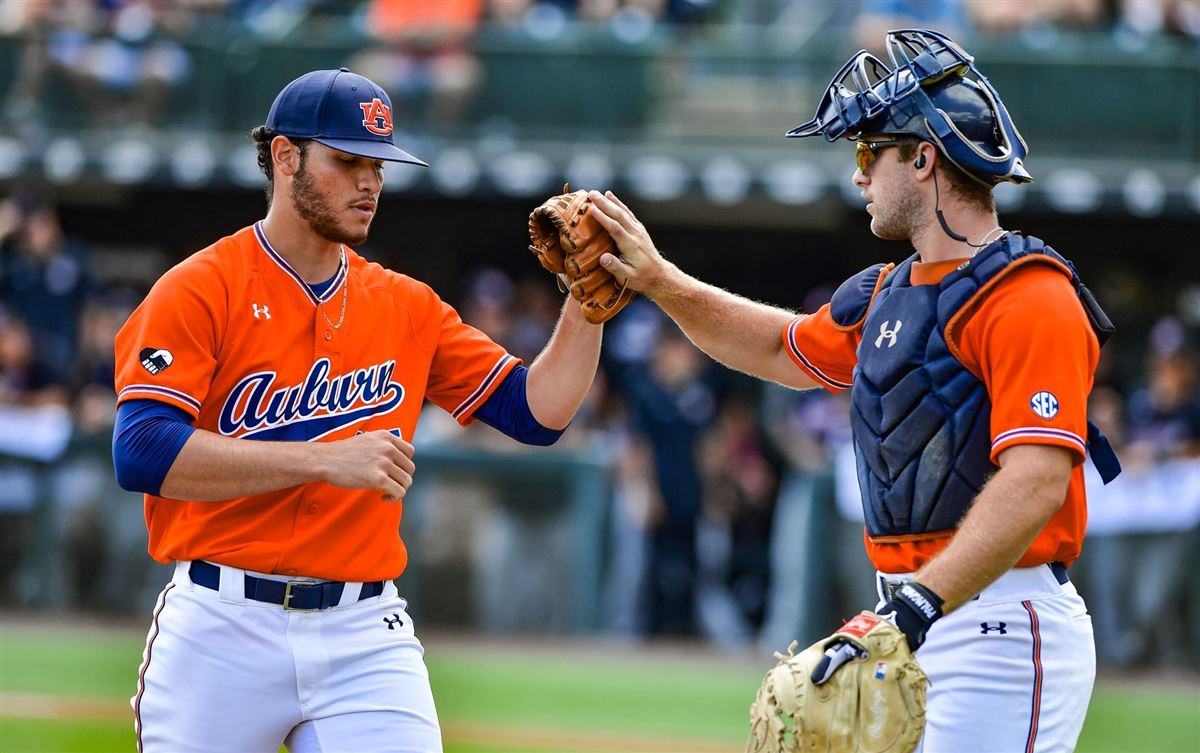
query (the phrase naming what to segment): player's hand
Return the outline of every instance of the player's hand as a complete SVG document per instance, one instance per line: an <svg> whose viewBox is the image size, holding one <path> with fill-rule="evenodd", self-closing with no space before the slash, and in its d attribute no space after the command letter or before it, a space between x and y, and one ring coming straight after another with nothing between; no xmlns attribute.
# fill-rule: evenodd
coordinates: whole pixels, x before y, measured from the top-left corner
<svg viewBox="0 0 1200 753"><path fill-rule="evenodd" d="M910 651L914 652L923 644L931 624L942 616L943 599L923 584L912 581L903 585L892 598L877 610L876 614L891 623L903 633ZM815 685L821 685L828 681L839 668L853 660L863 658L863 652L849 641L840 641L828 645L823 657L815 666L810 678Z"/></svg>
<svg viewBox="0 0 1200 753"><path fill-rule="evenodd" d="M412 459L414 448L412 444L386 430L377 430L363 433L347 439L317 445L322 452L323 478L326 482L343 488L362 489L374 489L382 492L385 503L401 500L412 484L416 466Z"/></svg>
<svg viewBox="0 0 1200 753"><path fill-rule="evenodd" d="M910 650L914 652L924 643L928 631L933 622L942 617L944 600L929 588L915 581L911 581L900 587L892 598L877 610L878 614L893 623L905 634Z"/></svg>
<svg viewBox="0 0 1200 753"><path fill-rule="evenodd" d="M589 191L589 197L597 211L596 218L617 244L619 255L605 254L601 256L600 263L618 282L652 297L664 281L671 266L657 250L647 230L623 202L610 191L601 194L597 191Z"/></svg>

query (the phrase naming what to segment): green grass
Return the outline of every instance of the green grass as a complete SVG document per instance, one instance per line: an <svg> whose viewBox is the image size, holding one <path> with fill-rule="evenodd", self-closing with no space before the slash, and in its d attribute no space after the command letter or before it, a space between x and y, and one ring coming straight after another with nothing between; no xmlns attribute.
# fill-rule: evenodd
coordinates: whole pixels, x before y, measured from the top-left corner
<svg viewBox="0 0 1200 753"><path fill-rule="evenodd" d="M584 652L573 658L558 656L538 658L523 650L518 656L447 653L438 651L435 646L426 656L441 718L485 724L607 730L648 736L657 735L726 742L737 748L745 739L744 718L765 669L724 666L720 668L685 663L685 659L639 663L632 659L613 659L610 653L595 658Z"/></svg>
<svg viewBox="0 0 1200 753"><path fill-rule="evenodd" d="M610 741L613 753L630 753L628 739L676 741L686 751L686 740L728 744L728 751L739 751L746 734L745 713L765 666L742 666L701 657L691 661L678 654L666 658L635 651L626 656L610 648L592 654L584 648L575 656L558 649L542 652L527 647L507 649L489 643L478 649L432 638L427 656L442 721L446 728L446 753L597 753ZM39 693L126 703L133 690L144 638L137 633L5 625L0 631L0 694ZM1098 686L1078 749L1079 753L1197 753L1200 749L1200 686L1194 683L1163 689L1109 682ZM131 720L29 719L9 714L0 707L0 753L123 753L134 750ZM478 742L479 731L492 728L542 733L592 731L601 737L576 749L567 743L522 743L498 734L493 742Z"/></svg>
<svg viewBox="0 0 1200 753"><path fill-rule="evenodd" d="M1194 682L1186 688L1152 690L1143 688L1125 688L1115 682L1100 685L1093 694L1087 719L1077 749L1078 753L1200 753L1200 687Z"/></svg>

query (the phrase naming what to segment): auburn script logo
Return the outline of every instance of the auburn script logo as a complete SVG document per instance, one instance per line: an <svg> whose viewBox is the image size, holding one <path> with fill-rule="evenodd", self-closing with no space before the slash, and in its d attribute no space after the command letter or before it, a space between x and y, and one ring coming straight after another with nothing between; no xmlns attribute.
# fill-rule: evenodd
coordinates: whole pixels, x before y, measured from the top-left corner
<svg viewBox="0 0 1200 753"><path fill-rule="evenodd" d="M391 135L393 131L393 125L391 108L378 98L374 98L371 102L361 102L360 106L364 114L363 125L371 132L378 135Z"/></svg>
<svg viewBox="0 0 1200 753"><path fill-rule="evenodd" d="M227 396L219 417L219 429L222 435L263 440L304 441L318 439L337 430L377 415L390 413L402 403L405 391L401 384L393 380L394 360L336 375L332 374L330 360L323 357L314 363L304 381L300 384L276 385L277 373L272 371L257 372L241 379Z"/></svg>

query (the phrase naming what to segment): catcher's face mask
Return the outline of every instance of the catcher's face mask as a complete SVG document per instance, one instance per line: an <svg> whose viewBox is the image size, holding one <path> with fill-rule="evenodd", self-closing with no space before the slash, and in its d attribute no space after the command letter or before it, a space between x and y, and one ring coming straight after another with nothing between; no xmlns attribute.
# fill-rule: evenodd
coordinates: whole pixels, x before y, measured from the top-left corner
<svg viewBox="0 0 1200 753"><path fill-rule="evenodd" d="M935 144L952 162L979 181L989 186L1006 181L1020 183L1033 181L1023 164L1028 149L995 90L974 64L974 58L944 34L932 30L906 29L890 31L885 40L891 67L863 49L850 58L833 77L812 119L786 133L788 137L801 138L820 135L828 142L869 133L910 134Z"/></svg>

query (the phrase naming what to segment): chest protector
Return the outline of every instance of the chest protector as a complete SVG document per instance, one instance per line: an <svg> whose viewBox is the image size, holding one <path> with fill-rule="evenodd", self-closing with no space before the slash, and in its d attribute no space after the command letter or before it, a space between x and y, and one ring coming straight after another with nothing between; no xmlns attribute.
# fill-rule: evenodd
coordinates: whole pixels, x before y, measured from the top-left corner
<svg viewBox="0 0 1200 753"><path fill-rule="evenodd" d="M947 344L947 326L958 326L954 316L1001 278L1028 263L1049 264L1070 278L1101 344L1114 329L1076 273L1072 264L1038 239L1009 233L935 284L914 286L909 281L915 254L889 273L882 264L871 267L842 284L831 299L831 317L840 328L863 327L851 392L851 420L867 533L873 538L932 538L949 534L964 517L970 505L996 467L990 461L990 403L985 385L954 356ZM1089 423L1088 448L1107 483L1120 469L1104 437Z"/></svg>

